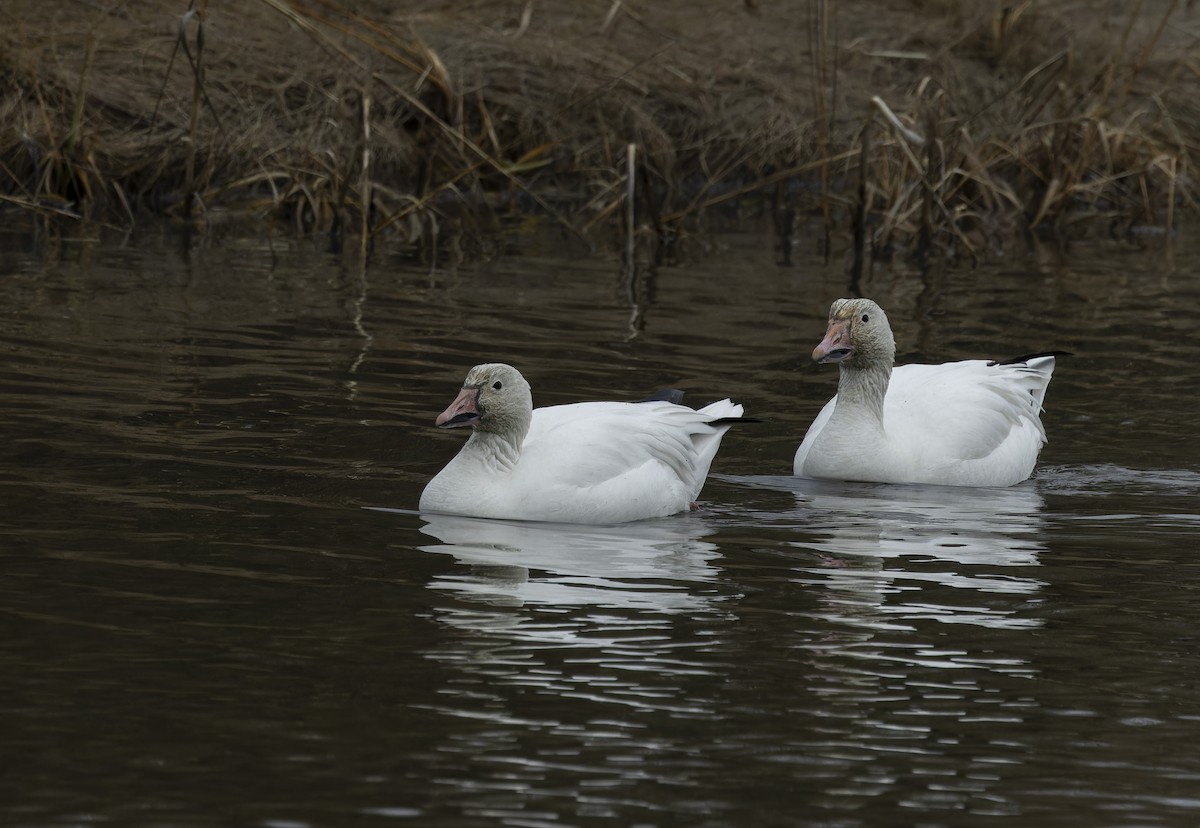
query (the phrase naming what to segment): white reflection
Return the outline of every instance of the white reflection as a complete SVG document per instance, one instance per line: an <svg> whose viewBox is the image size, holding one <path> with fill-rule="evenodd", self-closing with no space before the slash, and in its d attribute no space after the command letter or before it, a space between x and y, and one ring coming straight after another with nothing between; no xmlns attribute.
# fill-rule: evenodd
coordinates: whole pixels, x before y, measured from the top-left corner
<svg viewBox="0 0 1200 828"><path fill-rule="evenodd" d="M553 693L558 697L605 703L613 708L709 715L709 709L686 694L679 683L686 677L711 674L711 668L690 652L712 644L712 639L678 641L674 627L685 617L690 621L705 612L720 619L722 602L732 596L718 578L716 546L701 539L711 531L697 514L609 527L513 522L425 514L422 531L439 542L419 547L423 552L450 555L456 563L449 571L433 576L429 587L454 594L464 600L439 608L437 620L462 634L428 655L494 687L509 683ZM506 724L516 721L507 711L463 714L453 691L447 697L446 714L479 716Z"/></svg>
<svg viewBox="0 0 1200 828"><path fill-rule="evenodd" d="M1038 627L1040 620L1020 614L1046 583L1024 573L1027 568L1038 566L1042 543L1044 501L1032 483L1004 489L842 483L791 479L786 484L797 500L796 522L810 533L809 539L791 545L821 554L821 565L802 568L804 582L828 588L825 617L858 627L911 629L911 623L923 619L1000 628Z"/></svg>
<svg viewBox="0 0 1200 828"><path fill-rule="evenodd" d="M1004 488L984 488L859 484L798 480L793 489L799 509L808 516L814 528L830 533L828 540L815 545L818 549L839 554L866 555L885 559L918 556L976 566L1037 566L1037 555L1044 547L1040 540L1044 501L1032 485Z"/></svg>
<svg viewBox="0 0 1200 828"><path fill-rule="evenodd" d="M592 526L502 521L427 514L421 531L441 542L420 547L423 551L450 555L463 566L434 578L431 587L452 591L472 601L505 606L548 605L559 607L587 606L649 610L667 614L704 612L717 597L715 583L718 574L711 563L719 554L716 546L701 539L711 531L699 516L692 515L613 526Z"/></svg>

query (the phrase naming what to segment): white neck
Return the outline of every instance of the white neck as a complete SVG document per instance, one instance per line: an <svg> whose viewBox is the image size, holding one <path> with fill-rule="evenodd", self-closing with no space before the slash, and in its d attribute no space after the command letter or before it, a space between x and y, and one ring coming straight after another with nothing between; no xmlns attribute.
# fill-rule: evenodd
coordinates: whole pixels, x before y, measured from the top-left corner
<svg viewBox="0 0 1200 828"><path fill-rule="evenodd" d="M840 366L840 373L836 411L843 414L853 411L856 418L869 419L882 430L884 401L889 385L892 368L890 364L880 364L867 367Z"/></svg>
<svg viewBox="0 0 1200 828"><path fill-rule="evenodd" d="M521 448L528 426L515 434L481 430L476 428L456 459L476 462L489 471L504 472L511 472L521 455Z"/></svg>

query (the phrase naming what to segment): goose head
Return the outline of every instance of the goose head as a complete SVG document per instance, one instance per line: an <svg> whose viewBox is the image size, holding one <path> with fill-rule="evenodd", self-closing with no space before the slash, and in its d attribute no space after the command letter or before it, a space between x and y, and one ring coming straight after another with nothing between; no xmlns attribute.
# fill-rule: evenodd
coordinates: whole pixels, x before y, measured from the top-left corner
<svg viewBox="0 0 1200 828"><path fill-rule="evenodd" d="M880 306L870 299L836 299L830 309L828 326L824 339L817 345L812 354L813 360L819 364L836 363L849 368L861 368L882 367L890 370L895 358L895 341L886 315Z"/></svg>
<svg viewBox="0 0 1200 828"><path fill-rule="evenodd" d="M532 414L532 398L530 386L517 369L503 363L489 363L476 366L469 371L457 398L436 419L436 426L443 428L471 426L478 432L490 432L505 434L519 432L518 439L523 438Z"/></svg>

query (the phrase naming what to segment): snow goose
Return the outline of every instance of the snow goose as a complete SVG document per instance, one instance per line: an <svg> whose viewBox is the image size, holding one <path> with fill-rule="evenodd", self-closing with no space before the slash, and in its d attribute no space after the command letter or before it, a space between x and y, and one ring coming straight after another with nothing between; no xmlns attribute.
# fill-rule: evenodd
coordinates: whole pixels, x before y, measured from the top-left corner
<svg viewBox="0 0 1200 828"><path fill-rule="evenodd" d="M1046 437L1040 415L1043 399L1055 365L1055 353L1040 354L1001 361L972 360L937 364L913 364L894 367L895 343L885 312L870 299L840 299L832 303L826 335L811 355L817 363L838 363L840 370L838 391L815 418L794 457L794 474L802 477L889 483L920 483L965 486L1009 486L1029 478Z"/></svg>
<svg viewBox="0 0 1200 828"><path fill-rule="evenodd" d="M440 428L472 426L472 434L458 454L427 485L420 499L420 510L479 517L592 524L620 523L672 514L693 508L725 431L743 414L743 407L726 399L697 410L662 399L639 402L588 402L533 408L530 386L516 368L495 362L471 368L457 397L435 421Z"/></svg>

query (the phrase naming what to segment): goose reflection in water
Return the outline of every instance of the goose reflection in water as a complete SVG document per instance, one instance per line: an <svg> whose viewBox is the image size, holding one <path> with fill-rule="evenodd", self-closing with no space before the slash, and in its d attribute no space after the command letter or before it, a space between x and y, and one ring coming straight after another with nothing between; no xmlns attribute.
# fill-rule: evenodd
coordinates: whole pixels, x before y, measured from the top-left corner
<svg viewBox="0 0 1200 828"><path fill-rule="evenodd" d="M695 624L724 626L734 613L724 607L741 596L719 578L717 546L703 539L711 529L698 514L612 526L523 523L425 514L421 531L438 542L419 547L423 552L449 555L456 564L431 578L429 587L459 599L438 605L434 618L456 634L432 644L426 655L451 667L457 677L447 683L444 706L433 708L449 715L481 719L490 723L473 753L490 749L497 729L518 728L531 721L551 731L561 725L542 705L526 708L523 693L545 694L590 716L603 709L607 737L595 737L608 748L614 731L640 734L642 715L712 716L715 711L710 688L720 686L717 669L703 653L715 645L713 636L694 636ZM479 695L480 684L493 688L496 697ZM522 691L511 696L498 689L511 686Z"/></svg>
<svg viewBox="0 0 1200 828"><path fill-rule="evenodd" d="M611 526L593 526L503 521L427 514L421 531L441 542L420 547L423 551L450 555L463 566L435 577L430 587L451 591L471 601L499 606L548 605L558 607L599 607L650 610L663 614L694 613L710 610L722 596L712 561L719 555L716 545L702 540L711 530L698 515Z"/></svg>
<svg viewBox="0 0 1200 828"><path fill-rule="evenodd" d="M1026 628L1041 625L1039 619L1024 611L1046 583L1028 575L1028 568L1039 566L1039 555L1043 550L1044 502L1034 483L1006 488L981 488L829 482L801 478L742 478L742 482L764 488L785 489L795 497L795 509L766 517L769 522L803 531L806 537L789 545L815 554L818 564L800 568L798 582L827 588L826 617L860 628L907 627L921 619L995 627Z"/></svg>
<svg viewBox="0 0 1200 828"><path fill-rule="evenodd" d="M844 620L866 625L909 623L922 619L1008 628L1037 626L1041 621L1017 613L1029 600L997 599L992 596L1033 596L1046 584L1022 571L1039 565L1038 554L1045 548L1041 541L1043 500L1034 487L971 489L934 486L888 486L801 481L795 489L798 510L816 538L794 545L820 552L827 564L804 570L840 595L831 605ZM961 592L949 603L945 587Z"/></svg>

